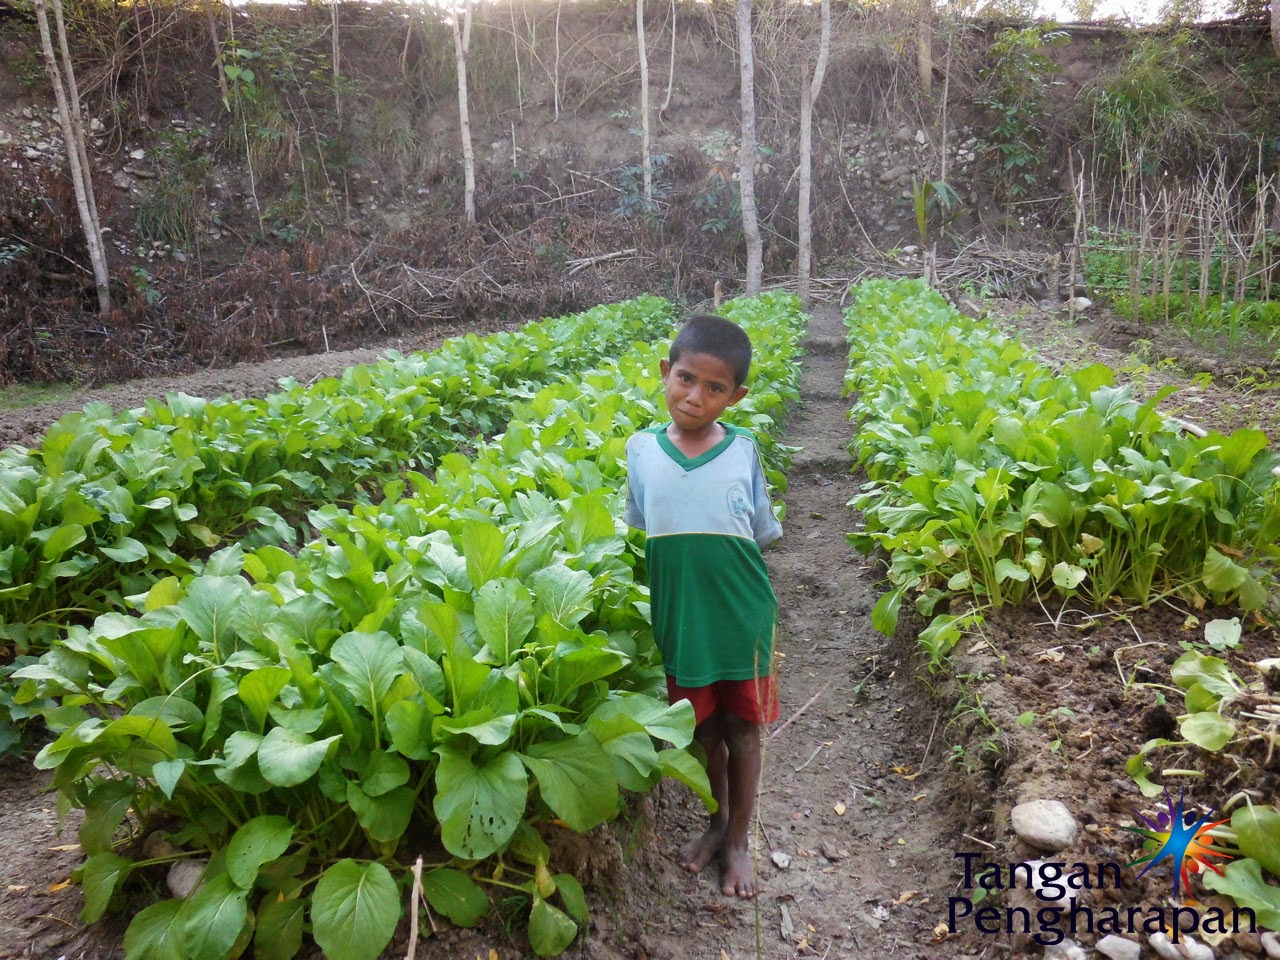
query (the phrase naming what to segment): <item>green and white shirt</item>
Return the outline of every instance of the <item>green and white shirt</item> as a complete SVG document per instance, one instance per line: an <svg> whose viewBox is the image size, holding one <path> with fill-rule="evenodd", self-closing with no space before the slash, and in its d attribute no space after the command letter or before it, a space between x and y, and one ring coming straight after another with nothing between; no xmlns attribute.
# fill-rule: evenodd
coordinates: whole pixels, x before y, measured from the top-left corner
<svg viewBox="0 0 1280 960"><path fill-rule="evenodd" d="M641 431L628 439L628 494L624 521L647 532L646 553L654 631L668 674L682 687L705 686L719 680L742 680L769 675L778 606L760 550L783 534L772 508L756 443L750 432L724 424L727 435L719 444L694 459L686 457L667 436L665 425Z"/></svg>

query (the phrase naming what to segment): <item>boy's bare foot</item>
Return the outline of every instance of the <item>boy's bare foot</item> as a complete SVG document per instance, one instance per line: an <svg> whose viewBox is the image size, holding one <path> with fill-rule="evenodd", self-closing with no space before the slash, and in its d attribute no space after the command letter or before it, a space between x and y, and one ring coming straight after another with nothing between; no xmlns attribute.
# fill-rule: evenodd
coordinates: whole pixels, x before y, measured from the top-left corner
<svg viewBox="0 0 1280 960"><path fill-rule="evenodd" d="M725 830L724 827L711 827L699 837L681 848L679 857L681 865L687 870L693 873L698 873L712 861L720 850Z"/></svg>
<svg viewBox="0 0 1280 960"><path fill-rule="evenodd" d="M722 893L726 896L734 896L744 899L755 898L757 891L754 866L746 845L732 846L726 843L720 850L723 864Z"/></svg>

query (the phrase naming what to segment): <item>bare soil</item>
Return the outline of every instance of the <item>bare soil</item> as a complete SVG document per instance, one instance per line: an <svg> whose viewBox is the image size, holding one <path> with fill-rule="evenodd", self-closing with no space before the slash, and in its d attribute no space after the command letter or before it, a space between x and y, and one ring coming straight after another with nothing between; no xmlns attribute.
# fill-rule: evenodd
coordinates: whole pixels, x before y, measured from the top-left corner
<svg viewBox="0 0 1280 960"><path fill-rule="evenodd" d="M829 957L882 958L1024 957L1041 954L1029 937L946 930L948 898L962 892L959 852L978 852L993 862L1012 863L1038 855L1013 837L1008 814L1014 803L1039 798L1062 800L1081 826L1077 844L1059 856L1068 861L1125 863L1135 858L1135 838L1124 832L1136 809L1152 810L1123 768L1144 740L1168 731L1181 702L1166 704L1157 684L1168 683L1168 666L1203 623L1225 612L1183 610L1169 604L1103 614L1046 607L999 612L959 645L946 675L928 673L908 623L892 639L878 635L869 624L879 568L852 552L843 535L858 523L846 506L859 485L846 446L853 435L842 390L846 348L836 307L816 311L803 368L802 401L787 423L786 442L798 446L787 493L786 536L766 556L784 615L778 667L783 712L768 736L754 845L762 891L753 903L721 896L715 865L695 876L679 868L674 853L701 828L704 813L690 791L667 782L617 822L584 838L565 838L555 852L588 882L594 923L567 956L605 960L656 960ZM7 829L0 833L0 959L60 957L100 960L121 957L122 918L86 930L79 925L80 888L67 882L78 861L73 816L60 834L47 778L20 762L0 766L0 803L7 812ZM1189 375L1169 366L1151 365L1089 339L1107 323L1071 326L1023 304L995 309L1051 362L1067 366L1104 359L1149 391L1163 378L1189 382ZM131 384L110 395L127 405L163 389L242 393L267 392L281 374L309 380L367 356L329 354L209 372L199 378ZM516 905L499 904L494 917L476 931L441 929L418 945L420 958L531 956L514 916ZM1264 394L1247 403L1226 387L1201 383L1192 394L1206 428L1275 423L1276 404ZM1120 888L1090 893L1091 905L1154 905L1168 895L1168 877L1126 870ZM1280 640L1273 628L1250 620L1233 661L1276 655ZM59 408L0 417L0 437L30 439ZM1226 799L1219 771L1187 787L1190 800L1207 808ZM1280 758L1259 758L1253 787L1270 797L1280 784ZM1218 957L1259 954L1258 938L1246 935L1217 945ZM384 956L404 956L403 934Z"/></svg>

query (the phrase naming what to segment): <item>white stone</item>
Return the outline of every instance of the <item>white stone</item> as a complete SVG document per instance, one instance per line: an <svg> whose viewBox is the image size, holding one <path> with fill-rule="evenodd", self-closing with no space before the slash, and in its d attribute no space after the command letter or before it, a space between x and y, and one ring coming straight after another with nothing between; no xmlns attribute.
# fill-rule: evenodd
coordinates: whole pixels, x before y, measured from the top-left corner
<svg viewBox="0 0 1280 960"><path fill-rule="evenodd" d="M1087 960L1087 956L1083 948L1073 940L1067 938L1058 943L1047 946L1044 953L1045 960Z"/></svg>
<svg viewBox="0 0 1280 960"><path fill-rule="evenodd" d="M914 139L917 144L922 145L926 144L928 141L927 135L923 129L917 129Z"/></svg>
<svg viewBox="0 0 1280 960"><path fill-rule="evenodd" d="M1069 913L1075 911L1078 905L1078 893L1068 888L1065 883L1052 884L1043 877L1041 872L1045 864L1042 860L1026 861L1030 869L1031 887L1040 903L1047 907L1052 907Z"/></svg>
<svg viewBox="0 0 1280 960"><path fill-rule="evenodd" d="M199 886L207 864L204 860L189 859L176 861L170 867L167 877L167 884L173 896L179 899L184 899L188 896Z"/></svg>
<svg viewBox="0 0 1280 960"><path fill-rule="evenodd" d="M1014 806L1011 812L1012 827L1018 837L1032 846L1047 852L1056 852L1069 847L1074 843L1077 835L1077 825L1071 813L1065 805L1056 800L1036 800Z"/></svg>
<svg viewBox="0 0 1280 960"><path fill-rule="evenodd" d="M1152 933L1148 938L1148 944L1162 960L1185 960L1184 956L1163 932Z"/></svg>
<svg viewBox="0 0 1280 960"><path fill-rule="evenodd" d="M1097 951L1112 960L1139 960L1141 953L1141 944L1113 934L1110 934L1099 940L1096 946Z"/></svg>
<svg viewBox="0 0 1280 960"><path fill-rule="evenodd" d="M1188 934L1181 934L1178 946L1183 955L1188 960L1215 960L1214 950L1206 944L1200 943Z"/></svg>
<svg viewBox="0 0 1280 960"><path fill-rule="evenodd" d="M98 118L95 117L90 120L89 128L91 133L95 134L103 132L105 128L103 122Z"/></svg>
<svg viewBox="0 0 1280 960"><path fill-rule="evenodd" d="M771 853L771 861L780 869L788 869L791 864L791 857L785 852L781 850L776 850Z"/></svg>
<svg viewBox="0 0 1280 960"><path fill-rule="evenodd" d="M1280 934L1271 931L1263 932L1260 938L1261 945L1267 957L1271 960L1280 960Z"/></svg>
<svg viewBox="0 0 1280 960"><path fill-rule="evenodd" d="M144 159L146 154L144 149L138 148L130 151L130 156L132 159L139 160Z"/></svg>

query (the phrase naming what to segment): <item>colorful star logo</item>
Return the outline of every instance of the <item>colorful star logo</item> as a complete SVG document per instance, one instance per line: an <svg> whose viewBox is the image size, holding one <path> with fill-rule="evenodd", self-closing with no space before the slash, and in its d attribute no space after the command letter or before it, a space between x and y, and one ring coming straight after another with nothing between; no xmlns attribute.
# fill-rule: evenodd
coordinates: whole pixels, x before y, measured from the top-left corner
<svg viewBox="0 0 1280 960"><path fill-rule="evenodd" d="M1147 863L1139 877L1167 858L1175 864L1173 896L1178 897L1180 882L1187 898L1192 899L1190 875L1206 868L1222 876L1222 872L1209 857L1230 858L1233 854L1214 846L1214 838L1208 834L1212 829L1230 821L1226 819L1210 822L1213 811L1191 823L1191 815L1184 812L1184 795L1181 791L1176 807L1166 790L1167 811L1159 814L1154 822L1135 810L1135 817L1148 827L1123 827L1143 838L1143 849L1152 852L1131 862L1128 866Z"/></svg>

